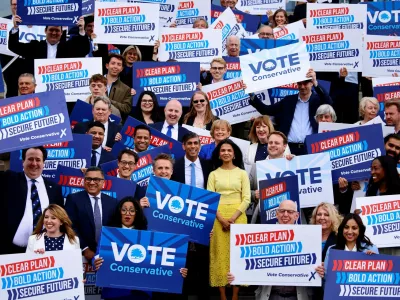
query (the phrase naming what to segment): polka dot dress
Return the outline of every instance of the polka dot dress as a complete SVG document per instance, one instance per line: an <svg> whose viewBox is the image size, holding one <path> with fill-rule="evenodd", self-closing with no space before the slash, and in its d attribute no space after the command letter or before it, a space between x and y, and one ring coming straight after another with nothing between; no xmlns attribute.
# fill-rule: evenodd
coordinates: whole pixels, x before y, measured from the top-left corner
<svg viewBox="0 0 400 300"><path fill-rule="evenodd" d="M64 241L65 237L65 234L59 237L49 237L45 235L44 237L45 241L45 251L58 251L63 250Z"/></svg>

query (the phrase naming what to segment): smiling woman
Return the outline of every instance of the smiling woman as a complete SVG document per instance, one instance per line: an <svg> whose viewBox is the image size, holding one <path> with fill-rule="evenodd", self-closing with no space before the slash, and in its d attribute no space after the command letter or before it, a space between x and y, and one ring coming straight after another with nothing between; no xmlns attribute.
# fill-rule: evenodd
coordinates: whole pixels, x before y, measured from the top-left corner
<svg viewBox="0 0 400 300"><path fill-rule="evenodd" d="M207 94L201 91L196 91L191 98L190 106L189 111L184 117L183 123L192 126L199 128L210 130L212 125L215 120L220 119L212 114L210 103Z"/></svg>

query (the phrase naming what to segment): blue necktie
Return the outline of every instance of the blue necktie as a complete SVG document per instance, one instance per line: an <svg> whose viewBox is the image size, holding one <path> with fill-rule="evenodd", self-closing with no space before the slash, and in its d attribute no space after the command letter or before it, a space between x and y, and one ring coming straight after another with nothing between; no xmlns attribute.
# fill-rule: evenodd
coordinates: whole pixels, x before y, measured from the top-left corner
<svg viewBox="0 0 400 300"><path fill-rule="evenodd" d="M33 223L33 228L35 229L36 226L40 217L41 217L42 213L40 201L37 188L35 184L36 180L32 179L31 182L32 182L31 189L31 199L32 203Z"/></svg>
<svg viewBox="0 0 400 300"><path fill-rule="evenodd" d="M172 132L173 126L172 125L168 125L168 129L166 135L171 138L172 138Z"/></svg>
<svg viewBox="0 0 400 300"><path fill-rule="evenodd" d="M100 239L102 224L102 219L98 202L99 198L100 197L93 197L94 201L95 199L94 208L94 215L95 231L95 235L96 241L97 243L101 240Z"/></svg>
<svg viewBox="0 0 400 300"><path fill-rule="evenodd" d="M91 166L97 166L97 152L94 150L92 150L91 162Z"/></svg>
<svg viewBox="0 0 400 300"><path fill-rule="evenodd" d="M88 57L93 57L93 41L94 40L90 39L89 38L90 50L88 54Z"/></svg>
<svg viewBox="0 0 400 300"><path fill-rule="evenodd" d="M191 181L190 185L195 187L196 186L196 182L195 167L195 163L193 162L189 165L191 165Z"/></svg>

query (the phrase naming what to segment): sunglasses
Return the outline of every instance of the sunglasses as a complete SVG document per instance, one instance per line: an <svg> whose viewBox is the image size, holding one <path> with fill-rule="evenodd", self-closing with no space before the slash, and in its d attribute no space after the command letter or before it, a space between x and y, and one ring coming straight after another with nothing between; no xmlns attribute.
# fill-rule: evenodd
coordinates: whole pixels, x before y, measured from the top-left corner
<svg viewBox="0 0 400 300"><path fill-rule="evenodd" d="M200 103L204 103L206 100L204 99L200 99L202 100L193 100L193 101L194 104L198 104L200 101Z"/></svg>

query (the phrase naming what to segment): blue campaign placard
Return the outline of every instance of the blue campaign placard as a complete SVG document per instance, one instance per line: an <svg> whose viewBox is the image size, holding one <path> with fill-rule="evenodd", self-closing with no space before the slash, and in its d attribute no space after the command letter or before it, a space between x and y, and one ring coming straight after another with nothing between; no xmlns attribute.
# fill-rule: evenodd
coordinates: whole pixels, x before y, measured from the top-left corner
<svg viewBox="0 0 400 300"><path fill-rule="evenodd" d="M239 10L233 9L232 11L235 15L240 21L242 23L240 23L246 31L254 33L258 30L258 28L260 21L260 17L258 16L253 15L245 13ZM216 5L212 4L211 7L211 24L224 12L226 8Z"/></svg>
<svg viewBox="0 0 400 300"><path fill-rule="evenodd" d="M84 134L73 134L73 140L68 142L63 142L43 145L47 152L47 158L45 162L42 175L46 178L55 181L58 164L76 169L86 168L90 166L91 154L92 136ZM22 150L21 150L11 152L10 159L10 169L17 172L23 171L22 160Z"/></svg>
<svg viewBox="0 0 400 300"><path fill-rule="evenodd" d="M400 32L399 14L400 6L400 2L388 1L383 2L364 2L367 6L367 35L382 35L386 36L393 35L398 36Z"/></svg>
<svg viewBox="0 0 400 300"><path fill-rule="evenodd" d="M220 194L162 178L152 176L149 181L146 195L151 205L143 210L148 220L148 230L165 231L168 227L168 231L178 234L185 234L189 235L191 241L205 245L209 245L210 237L210 233L213 227L220 198Z"/></svg>
<svg viewBox="0 0 400 300"><path fill-rule="evenodd" d="M82 15L90 15L94 13L94 0L82 0Z"/></svg>
<svg viewBox="0 0 400 300"><path fill-rule="evenodd" d="M93 119L93 115L92 110L93 106L90 104L86 102L81 100L77 100L72 111L70 115L71 128L74 128L75 125L80 122L84 122L89 121ZM121 121L121 118L112 114L111 114L109 118L109 122L114 122L118 125Z"/></svg>
<svg viewBox="0 0 400 300"><path fill-rule="evenodd" d="M156 156L162 153L170 154L170 149L168 145L162 146L138 153L139 161L137 162L135 170L132 174L131 179L137 183L136 191L136 195L138 199L140 199L145 196L148 184L149 179L153 172L152 162ZM115 160L101 165L102 170L109 176L117 176L118 172L118 162L119 161ZM126 147L121 143L115 143L118 144L117 148L126 149Z"/></svg>
<svg viewBox="0 0 400 300"><path fill-rule="evenodd" d="M326 271L325 278L326 279L325 286L324 300L335 300L339 299L348 300L357 299L361 298L367 300L382 298L390 299L391 298L398 298L400 294L400 257L396 256L382 255L378 254L368 255L362 252L347 251L330 249L327 262L325 259L325 267Z"/></svg>
<svg viewBox="0 0 400 300"><path fill-rule="evenodd" d="M136 105L140 94L144 91L152 91L156 94L160 106L164 106L172 99L177 99L185 107L189 107L191 97L196 90L199 82L200 66L200 62L138 62L133 65L133 85L136 91L136 94L133 99L133 105Z"/></svg>
<svg viewBox="0 0 400 300"><path fill-rule="evenodd" d="M72 140L72 133L70 127L68 114L64 92L60 90L48 92L32 94L3 99L0 105L0 153L8 152L40 145L63 142Z"/></svg>
<svg viewBox="0 0 400 300"><path fill-rule="evenodd" d="M260 205L260 215L262 224L276 224L278 221L276 215L277 210L281 202L285 200L291 200L297 203L297 210L300 214L299 190L298 179L298 175L293 175L295 176L290 176L259 181ZM296 224L301 224L301 218L297 218Z"/></svg>
<svg viewBox="0 0 400 300"><path fill-rule="evenodd" d="M265 49L271 49L280 47L299 42L297 41L299 40L283 40L261 39L256 39L244 38L246 39L241 39L240 52L240 56L243 55L251 54Z"/></svg>
<svg viewBox="0 0 400 300"><path fill-rule="evenodd" d="M31 25L65 26L70 26L75 25L82 13L82 0L17 0L17 14L22 18L22 24Z"/></svg>
<svg viewBox="0 0 400 300"><path fill-rule="evenodd" d="M99 255L105 260L97 273L96 286L134 290L153 291L171 293L182 293L183 279L180 269L185 267L188 244L188 236L186 235L130 229L102 227L101 239L99 249Z"/></svg>
<svg viewBox="0 0 400 300"><path fill-rule="evenodd" d="M170 150L174 155L175 159L178 159L184 156L185 154L182 147L182 143L179 142L167 136L159 131L155 129L150 127L151 134L151 138L150 142L149 149L151 149L165 145L169 145ZM118 145L114 144L112 152L116 157L121 149L121 142L127 149L134 149L134 135L135 127L139 125L147 125L131 117L128 117L124 124L124 126L121 131L122 139Z"/></svg>
<svg viewBox="0 0 400 300"><path fill-rule="evenodd" d="M370 168L372 160L379 156L384 155L385 151L383 140L382 124L374 124L372 125L362 126L354 128L345 129L310 135L306 136L306 142L308 153L329 153L332 167L332 181L337 184L339 177L343 177L350 181L366 179L370 178Z"/></svg>
<svg viewBox="0 0 400 300"><path fill-rule="evenodd" d="M2 72L2 68L0 64L0 80L1 78L0 83L0 93L4 93L5 92L4 85L3 77Z"/></svg>
<svg viewBox="0 0 400 300"><path fill-rule="evenodd" d="M84 175L82 171L78 169L71 168L59 165L56 174L55 181L61 186L62 190L63 197L66 198L70 194L76 193L84 190ZM134 196L136 187L136 183L130 180L121 179L116 177L110 176L105 175L105 178L102 191L101 192L109 196L120 200L125 197L130 196Z"/></svg>

